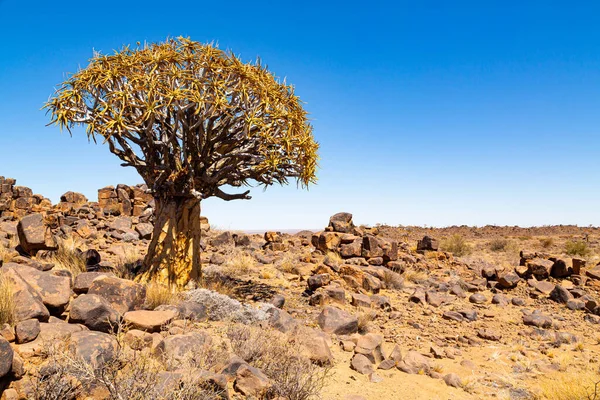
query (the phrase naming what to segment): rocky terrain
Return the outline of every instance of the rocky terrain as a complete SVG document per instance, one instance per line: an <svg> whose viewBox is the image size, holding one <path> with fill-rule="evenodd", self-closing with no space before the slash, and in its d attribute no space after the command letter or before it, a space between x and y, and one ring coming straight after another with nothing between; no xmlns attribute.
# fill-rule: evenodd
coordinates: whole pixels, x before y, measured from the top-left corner
<svg viewBox="0 0 600 400"><path fill-rule="evenodd" d="M58 205L9 179L0 176L0 377L2 399L225 399L248 398L283 399L581 399L594 398L600 348L600 266L597 251L600 235L598 228L569 226L529 228L487 226L438 228L377 226L354 226L351 213L334 214L321 232L251 234L212 230L203 216L203 279L181 291L135 280L152 234L153 201L143 185L100 188L96 203L75 192L64 193Z"/></svg>

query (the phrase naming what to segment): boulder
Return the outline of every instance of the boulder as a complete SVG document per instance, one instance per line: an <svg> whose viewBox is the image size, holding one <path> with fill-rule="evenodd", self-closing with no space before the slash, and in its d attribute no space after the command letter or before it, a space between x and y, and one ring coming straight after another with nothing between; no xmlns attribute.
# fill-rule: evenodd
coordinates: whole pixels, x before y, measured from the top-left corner
<svg viewBox="0 0 600 400"><path fill-rule="evenodd" d="M310 276L307 281L308 287L311 291L313 291L328 284L331 280L331 276L327 273L323 273L325 274L319 274Z"/></svg>
<svg viewBox="0 0 600 400"><path fill-rule="evenodd" d="M79 274L75 277L73 287L73 291L78 294L87 293L93 281L97 278L105 276L110 276L114 277L115 275L111 272L85 272Z"/></svg>
<svg viewBox="0 0 600 400"><path fill-rule="evenodd" d="M162 327L163 327L170 323L176 317L178 313L170 310L161 311L151 310L138 310L134 311L126 312L123 317L125 322L135 329L137 329L152 333L153 332L160 332Z"/></svg>
<svg viewBox="0 0 600 400"><path fill-rule="evenodd" d="M139 235L140 238L150 240L153 232L153 225L149 223L140 223L136 225L135 229Z"/></svg>
<svg viewBox="0 0 600 400"><path fill-rule="evenodd" d="M166 359L180 362L185 361L186 357L190 356L199 351L205 346L212 344L212 339L209 334L203 331L195 331L187 334L180 334L169 336L160 342L156 347L154 351L157 354L162 356Z"/></svg>
<svg viewBox="0 0 600 400"><path fill-rule="evenodd" d="M305 327L296 327L294 333L293 337L298 339L302 349L302 354L314 363L321 365L332 365L334 358L329 346L328 341L324 333L317 330Z"/></svg>
<svg viewBox="0 0 600 400"><path fill-rule="evenodd" d="M214 247L227 247L231 246L231 247L235 246L235 242L233 238L232 233L228 231L225 231L215 237L211 240L211 245Z"/></svg>
<svg viewBox="0 0 600 400"><path fill-rule="evenodd" d="M354 350L357 354L361 354L367 357L371 363L377 364L383 361L384 357L382 349L383 340L383 336L377 334L369 333L365 335L360 337L357 342Z"/></svg>
<svg viewBox="0 0 600 400"><path fill-rule="evenodd" d="M469 297L469 301L472 303L477 304L484 304L488 301L487 300L486 296L480 293L474 293Z"/></svg>
<svg viewBox="0 0 600 400"><path fill-rule="evenodd" d="M144 303L146 294L146 286L132 281L111 276L102 276L93 280L87 294L95 294L100 296L107 300L115 310L122 314L137 308L141 308Z"/></svg>
<svg viewBox="0 0 600 400"><path fill-rule="evenodd" d="M80 193L70 191L65 193L59 198L61 202L71 203L76 205L80 205L88 202L88 200L85 195L84 195Z"/></svg>
<svg viewBox="0 0 600 400"><path fill-rule="evenodd" d="M270 316L268 320L272 327L279 331L284 333L288 332L292 330L298 326L298 322L288 313L286 311L275 308L270 308L267 312Z"/></svg>
<svg viewBox="0 0 600 400"><path fill-rule="evenodd" d="M21 248L29 254L33 256L40 250L57 250L58 246L56 240L52 234L51 230L44 223L42 214L37 213L24 216L19 222L17 226L17 231Z"/></svg>
<svg viewBox="0 0 600 400"><path fill-rule="evenodd" d="M353 231L354 226L352 222L352 214L345 212L337 213L330 217L329 223L329 227L335 232L345 233L349 233Z"/></svg>
<svg viewBox="0 0 600 400"><path fill-rule="evenodd" d="M535 277L539 280L543 279L547 279L550 275L554 262L552 261L540 258L534 258L526 261L526 265L528 269L528 274Z"/></svg>
<svg viewBox="0 0 600 400"><path fill-rule="evenodd" d="M111 305L107 300L100 296L93 294L82 294L71 302L71 308L69 316L69 321L73 323L80 323L92 330L104 332L111 332L115 330L120 320L120 315Z"/></svg>
<svg viewBox="0 0 600 400"><path fill-rule="evenodd" d="M511 289L516 287L521 279L516 273L510 272L505 274L501 274L498 278L498 284L500 288L507 289Z"/></svg>
<svg viewBox="0 0 600 400"><path fill-rule="evenodd" d="M247 398L250 397L255 397L262 398L264 394L271 385L271 382L267 376L260 370L245 363L245 364L240 365L236 372L236 375L234 383L234 390L240 393Z"/></svg>
<svg viewBox="0 0 600 400"><path fill-rule="evenodd" d="M565 261L561 259L556 259L556 260L551 268L550 275L555 278L560 279L565 278L571 275L573 271L573 269L568 267Z"/></svg>
<svg viewBox="0 0 600 400"><path fill-rule="evenodd" d="M40 294L43 303L48 309L51 312L59 314L63 312L70 300L71 294L71 278L68 272L63 277L62 272L53 273L53 271L45 272L24 265L20 265L14 267L19 274L36 292Z"/></svg>
<svg viewBox="0 0 600 400"><path fill-rule="evenodd" d="M15 329L15 333L16 343L19 344L30 342L36 339L40 332L40 324L39 320L35 319L27 319L29 320L22 321L16 324Z"/></svg>
<svg viewBox="0 0 600 400"><path fill-rule="evenodd" d="M347 244L341 244L339 248L341 258L345 258L360 257L362 254L362 239L357 239Z"/></svg>
<svg viewBox="0 0 600 400"><path fill-rule="evenodd" d="M114 337L106 333L89 331L80 331L71 334L69 342L69 349L73 352L74 356L89 364L94 368L99 368L105 364L112 361L116 355L117 347L117 342Z"/></svg>
<svg viewBox="0 0 600 400"><path fill-rule="evenodd" d="M368 375L374 373L374 367L372 363L365 355L361 354L355 354L351 361L351 368L356 371L364 375Z"/></svg>
<svg viewBox="0 0 600 400"><path fill-rule="evenodd" d="M341 242L340 235L335 232L323 232L318 236L317 245L317 249L322 251L325 253L333 251L337 251L337 249Z"/></svg>
<svg viewBox="0 0 600 400"><path fill-rule="evenodd" d="M176 306L179 313L179 318L185 319L193 321L202 321L208 318L206 306L203 304L193 301L183 301Z"/></svg>
<svg viewBox="0 0 600 400"><path fill-rule="evenodd" d="M556 285L554 289L550 294L550 298L555 301L559 303L566 304L569 300L573 300L574 296L565 288L560 285Z"/></svg>
<svg viewBox="0 0 600 400"><path fill-rule="evenodd" d="M144 348L150 348L153 342L153 335L147 332L141 331L136 329L128 330L123 339L128 346L134 350L141 350Z"/></svg>
<svg viewBox="0 0 600 400"><path fill-rule="evenodd" d="M534 326L540 328L550 328L552 325L552 319L548 316L538 313L532 313L534 314L524 315L523 317L523 321L525 325Z"/></svg>
<svg viewBox="0 0 600 400"><path fill-rule="evenodd" d="M422 373L429 374L431 367L428 359L420 353L416 351L410 350L404 356L401 361L397 362L397 368L406 373L413 374L417 374Z"/></svg>
<svg viewBox="0 0 600 400"><path fill-rule="evenodd" d="M40 294L30 285L23 279L16 269L11 267L7 264L1 268L4 273L4 277L10 282L13 292L13 302L15 306L15 317L16 321L21 321L33 318L43 321L48 320L50 314L43 302Z"/></svg>
<svg viewBox="0 0 600 400"><path fill-rule="evenodd" d="M342 310L332 306L326 306L318 317L318 321L319 325L324 332L340 335L345 335L354 333L358 331L358 318Z"/></svg>
<svg viewBox="0 0 600 400"><path fill-rule="evenodd" d="M14 353L12 348L10 344L7 340L0 336L0 379L7 375L11 371L12 367Z"/></svg>
<svg viewBox="0 0 600 400"><path fill-rule="evenodd" d="M437 251L439 247L439 244L437 240L432 238L428 236L424 236L423 239L419 240L417 244L417 251Z"/></svg>

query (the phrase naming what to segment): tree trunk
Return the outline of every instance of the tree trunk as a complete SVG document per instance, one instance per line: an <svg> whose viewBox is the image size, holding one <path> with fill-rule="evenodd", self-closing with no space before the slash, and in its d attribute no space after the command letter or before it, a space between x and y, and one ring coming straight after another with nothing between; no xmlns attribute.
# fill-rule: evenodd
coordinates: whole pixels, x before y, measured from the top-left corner
<svg viewBox="0 0 600 400"><path fill-rule="evenodd" d="M154 280L160 283L182 287L192 281L199 282L201 278L201 247L200 200L193 198L174 197L172 198L155 198L156 208L153 235L141 272L137 279L141 281L147 281Z"/></svg>

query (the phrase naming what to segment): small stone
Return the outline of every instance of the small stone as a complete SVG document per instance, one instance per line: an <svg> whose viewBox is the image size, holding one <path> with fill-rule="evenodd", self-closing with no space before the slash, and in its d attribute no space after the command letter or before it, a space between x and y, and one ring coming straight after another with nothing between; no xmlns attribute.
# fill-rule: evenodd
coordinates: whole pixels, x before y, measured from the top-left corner
<svg viewBox="0 0 600 400"><path fill-rule="evenodd" d="M474 293L469 297L469 301L472 303L477 304L483 304L487 302L487 299L483 294L479 293Z"/></svg>
<svg viewBox="0 0 600 400"><path fill-rule="evenodd" d="M356 371L364 375L368 375L374 372L373 364L371 362L365 355L361 354L355 354L351 362L351 368Z"/></svg>

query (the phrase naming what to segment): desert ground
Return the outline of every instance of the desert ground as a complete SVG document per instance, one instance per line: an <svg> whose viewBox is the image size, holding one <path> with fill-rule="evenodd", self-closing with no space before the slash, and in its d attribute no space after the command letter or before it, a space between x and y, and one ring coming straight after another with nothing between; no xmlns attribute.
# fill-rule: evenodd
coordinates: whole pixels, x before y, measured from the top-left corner
<svg viewBox="0 0 600 400"><path fill-rule="evenodd" d="M57 205L8 178L0 178L0 376L2 400L25 399L337 399L341 400L378 399L595 399L600 349L600 294L600 229L592 227L550 226L528 228L496 226L436 228L380 225L355 227L350 210L343 210L324 223L321 231L245 233L210 229L210 215L202 219L202 279L178 289L155 282L140 282L136 276L152 236L154 203L143 186L119 185L98 190L98 199L89 200L77 192L66 192Z"/></svg>

